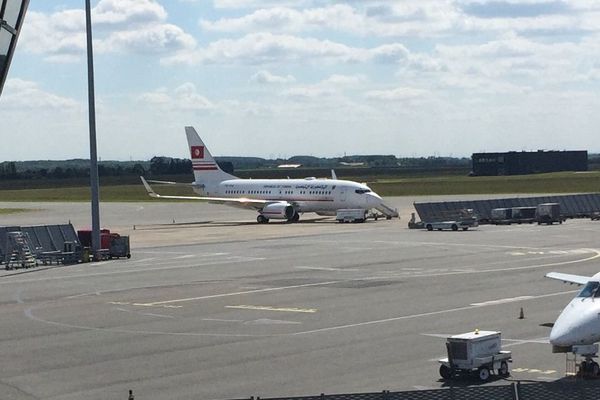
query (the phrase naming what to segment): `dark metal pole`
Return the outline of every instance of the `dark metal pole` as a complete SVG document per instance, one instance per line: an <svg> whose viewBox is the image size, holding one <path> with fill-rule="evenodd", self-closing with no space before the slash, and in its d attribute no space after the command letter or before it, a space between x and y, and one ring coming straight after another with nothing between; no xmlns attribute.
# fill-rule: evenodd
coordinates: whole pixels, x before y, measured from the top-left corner
<svg viewBox="0 0 600 400"><path fill-rule="evenodd" d="M92 35L90 0L85 0L86 14L87 50L88 76L88 92L89 114L90 155L90 175L92 219L92 252L95 257L100 247L100 228L99 205L99 189L98 174L97 151L96 137L95 106L94 81Z"/></svg>

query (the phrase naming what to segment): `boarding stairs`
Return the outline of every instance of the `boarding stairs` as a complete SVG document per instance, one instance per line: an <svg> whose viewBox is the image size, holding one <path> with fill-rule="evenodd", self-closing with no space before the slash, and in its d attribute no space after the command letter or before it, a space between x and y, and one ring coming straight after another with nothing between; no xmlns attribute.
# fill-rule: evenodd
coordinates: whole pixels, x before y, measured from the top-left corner
<svg viewBox="0 0 600 400"><path fill-rule="evenodd" d="M399 213L398 213L397 209L393 208L390 207L382 202L381 202L374 208L383 214L386 218L394 218L399 217Z"/></svg>
<svg viewBox="0 0 600 400"><path fill-rule="evenodd" d="M6 246L8 258L5 268L8 270L16 268L28 268L35 267L37 263L36 259L32 253L29 244L26 234L21 231L16 231L14 232L8 232L7 237L7 246Z"/></svg>

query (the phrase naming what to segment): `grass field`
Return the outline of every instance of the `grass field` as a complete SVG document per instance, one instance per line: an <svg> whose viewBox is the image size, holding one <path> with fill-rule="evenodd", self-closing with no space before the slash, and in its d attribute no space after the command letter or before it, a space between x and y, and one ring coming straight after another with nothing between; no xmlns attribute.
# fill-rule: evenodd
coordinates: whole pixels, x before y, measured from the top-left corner
<svg viewBox="0 0 600 400"><path fill-rule="evenodd" d="M0 215L4 215L20 213L27 212L35 211L34 209L16 208L0 208Z"/></svg>
<svg viewBox="0 0 600 400"><path fill-rule="evenodd" d="M382 196L441 195L470 194L552 193L581 193L600 192L600 171L584 173L576 173L570 172L517 176L483 177L471 177L460 175L437 177L387 177L375 180L352 177L359 182L366 182L370 187ZM20 202L49 201L89 201L90 191L87 186L72 187L10 190L0 190L0 201ZM117 185L113 184L101 186L101 201L153 201L146 193L141 183ZM153 188L159 193L175 195L193 195L190 188L175 186L165 186L157 185Z"/></svg>

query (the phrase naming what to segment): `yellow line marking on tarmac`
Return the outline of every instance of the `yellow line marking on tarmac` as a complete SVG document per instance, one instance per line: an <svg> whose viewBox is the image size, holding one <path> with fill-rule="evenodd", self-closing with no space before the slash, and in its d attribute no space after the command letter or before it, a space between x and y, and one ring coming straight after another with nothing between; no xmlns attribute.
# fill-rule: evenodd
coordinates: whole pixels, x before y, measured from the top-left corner
<svg viewBox="0 0 600 400"><path fill-rule="evenodd" d="M233 306L225 306L225 308L236 309L252 310L271 311L287 312L308 313L313 313L317 312L317 309L307 309L291 307L280 307L264 306L242 305L237 305Z"/></svg>

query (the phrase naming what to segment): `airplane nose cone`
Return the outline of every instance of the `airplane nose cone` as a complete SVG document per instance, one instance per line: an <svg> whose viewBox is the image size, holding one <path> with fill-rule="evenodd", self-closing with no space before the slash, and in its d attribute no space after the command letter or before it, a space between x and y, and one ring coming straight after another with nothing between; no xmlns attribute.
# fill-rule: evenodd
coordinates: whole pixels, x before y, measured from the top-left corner
<svg viewBox="0 0 600 400"><path fill-rule="evenodd" d="M556 322L553 327L551 331L549 340L552 345L559 346L570 346L574 344L576 340L574 333L574 328L567 324L563 324Z"/></svg>
<svg viewBox="0 0 600 400"><path fill-rule="evenodd" d="M551 331L549 340L551 344L558 346L570 346L578 344L588 344L593 343L597 335L598 315L596 310L586 312L576 307L572 307L568 306L559 317L556 321Z"/></svg>
<svg viewBox="0 0 600 400"><path fill-rule="evenodd" d="M366 193L368 206L369 205L371 206L375 206L381 204L382 200L382 198L378 195L376 193L370 192L372 193Z"/></svg>

